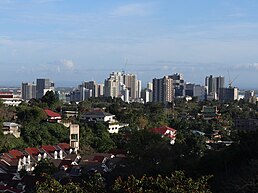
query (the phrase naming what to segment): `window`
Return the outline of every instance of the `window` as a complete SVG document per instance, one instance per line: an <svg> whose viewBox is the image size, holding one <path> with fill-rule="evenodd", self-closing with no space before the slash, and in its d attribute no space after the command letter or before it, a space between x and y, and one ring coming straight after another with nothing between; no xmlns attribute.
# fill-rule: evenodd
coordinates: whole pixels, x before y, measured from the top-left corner
<svg viewBox="0 0 258 193"><path fill-rule="evenodd" d="M74 140L78 140L78 134L71 134L71 139Z"/></svg>

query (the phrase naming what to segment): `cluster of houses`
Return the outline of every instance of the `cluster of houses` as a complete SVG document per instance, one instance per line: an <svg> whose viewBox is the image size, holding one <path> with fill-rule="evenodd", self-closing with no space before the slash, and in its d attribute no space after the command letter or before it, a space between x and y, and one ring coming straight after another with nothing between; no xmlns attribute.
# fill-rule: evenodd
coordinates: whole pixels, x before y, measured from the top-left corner
<svg viewBox="0 0 258 193"><path fill-rule="evenodd" d="M125 158L124 152L100 153L93 153L89 155L80 156L77 150L66 143L60 143L56 145L49 145L38 147L26 148L23 150L11 150L0 155L0 192L25 192L34 188L37 181L44 180L37 176L33 175L33 171L39 162L44 159L48 159L57 168L57 172L53 176L60 181L69 179L73 179L75 177L80 177L82 174L94 172L104 173L111 172L118 165L122 163ZM23 169L25 171L30 175L20 176L20 173Z"/></svg>

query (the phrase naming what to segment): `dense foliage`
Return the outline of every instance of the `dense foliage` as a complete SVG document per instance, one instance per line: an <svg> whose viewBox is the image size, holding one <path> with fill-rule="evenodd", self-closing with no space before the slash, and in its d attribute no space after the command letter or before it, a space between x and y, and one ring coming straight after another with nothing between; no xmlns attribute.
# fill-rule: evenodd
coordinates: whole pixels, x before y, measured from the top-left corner
<svg viewBox="0 0 258 193"><path fill-rule="evenodd" d="M64 119L80 124L80 147L81 154L88 154L92 152L107 152L115 148L123 150L127 153L127 158L124 162L122 167L118 167L107 176L105 184L103 185L100 177L91 178L89 183L82 186L72 183L63 185L51 178L47 178L45 182L37 187L38 192L44 192L50 182L52 189L46 189L46 193L53 190L57 192L72 192L71 188L77 192L89 191L97 187L100 193L105 191L104 185L108 185L108 190L115 192L161 192L169 191L174 192L197 192L194 188L201 190L200 192L209 192L207 185L207 178L202 176L213 176L209 181L212 192L257 192L258 188L257 178L258 166L258 132L239 132L235 130L234 124L235 118L258 118L258 104L253 104L242 100L224 104L217 101L206 101L202 102L179 100L165 106L159 103L149 103L145 104L135 103L124 103L121 99L103 98L92 98L79 104L61 104L50 91L42 100L31 100L28 104L24 103L17 107L6 107L0 101L0 130L4 121L14 121L22 125L21 130L21 138L16 138L11 135L4 135L0 131L0 151L5 152L11 149L21 149L29 146L33 147L41 145L54 144L61 142L69 142L69 129L58 123L47 123L44 109L49 108L60 113L64 109L78 110L79 116ZM129 127L120 130L119 134L109 134L106 123L98 123L94 124L82 122L79 118L82 114L94 108L100 108L115 115L118 121L124 123L129 123ZM150 128L158 127L165 125L177 129L176 141L175 145L170 144L168 138L150 132ZM220 114L220 119L204 120L201 116L201 110L203 106L217 106ZM210 146L206 144L207 140L214 141L224 140L233 142L231 146L219 145ZM38 165L48 168L47 162ZM219 139L212 137L215 132ZM50 170L42 173L53 174ZM175 185L176 182L185 186ZM94 186L97 181L99 186ZM172 188L177 187L177 191ZM192 132L197 130L199 133ZM88 189L84 187L92 187Z"/></svg>

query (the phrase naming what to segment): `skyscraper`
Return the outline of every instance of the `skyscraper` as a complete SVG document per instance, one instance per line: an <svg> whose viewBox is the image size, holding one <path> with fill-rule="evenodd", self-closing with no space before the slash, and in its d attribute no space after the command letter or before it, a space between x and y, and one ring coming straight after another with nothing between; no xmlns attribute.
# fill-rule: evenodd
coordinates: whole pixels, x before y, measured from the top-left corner
<svg viewBox="0 0 258 193"><path fill-rule="evenodd" d="M32 83L22 83L22 99L26 101L27 100L29 100L33 98L36 98L36 84Z"/></svg>
<svg viewBox="0 0 258 193"><path fill-rule="evenodd" d="M169 76L169 77L173 79L174 93L175 97L184 97L185 95L185 82L183 76L183 74L177 73L174 74Z"/></svg>
<svg viewBox="0 0 258 193"><path fill-rule="evenodd" d="M137 80L137 76L134 74L125 74L122 72L112 72L109 77L109 78L106 79L104 85L104 95L106 96L117 97L121 97L126 93L126 96L129 91L129 96L130 100L134 100L140 98L141 85L141 81L139 80ZM124 98L128 98L127 96L126 97L123 97Z"/></svg>
<svg viewBox="0 0 258 193"><path fill-rule="evenodd" d="M46 93L48 91L54 91L54 82L52 81L49 80L51 79L37 79L36 82L36 98L39 99L43 97Z"/></svg>
<svg viewBox="0 0 258 193"><path fill-rule="evenodd" d="M161 102L163 103L172 102L174 97L174 91L173 80L172 78L168 76L164 76L163 78L159 79L153 79L153 102Z"/></svg>
<svg viewBox="0 0 258 193"><path fill-rule="evenodd" d="M219 91L220 93L220 88L225 88L225 81L224 77L221 76L217 77L213 77L212 75L205 77L205 85L207 89L207 95L214 96L218 96L220 95ZM216 97L213 99L217 99Z"/></svg>

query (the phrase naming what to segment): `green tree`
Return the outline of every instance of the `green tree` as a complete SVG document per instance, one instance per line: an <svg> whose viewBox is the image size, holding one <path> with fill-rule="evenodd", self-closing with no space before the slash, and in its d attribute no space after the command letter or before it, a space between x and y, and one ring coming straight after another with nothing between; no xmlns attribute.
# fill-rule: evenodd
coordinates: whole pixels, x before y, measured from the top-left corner
<svg viewBox="0 0 258 193"><path fill-rule="evenodd" d="M54 109L59 105L59 101L54 92L52 91L47 91L45 95L43 96L41 100L42 102L47 104L49 108Z"/></svg>
<svg viewBox="0 0 258 193"><path fill-rule="evenodd" d="M156 177L148 177L145 175L138 179L133 176L129 176L127 180L123 180L119 177L115 182L113 186L113 192L118 193L154 193L158 192L161 193L165 193L169 192L173 193L192 192L212 193L211 192L208 185L208 180L212 177L208 176L204 176L200 178L194 180L194 179L187 177L186 177L184 173L180 171L177 171L174 173L169 177L161 177L163 176L159 175Z"/></svg>

